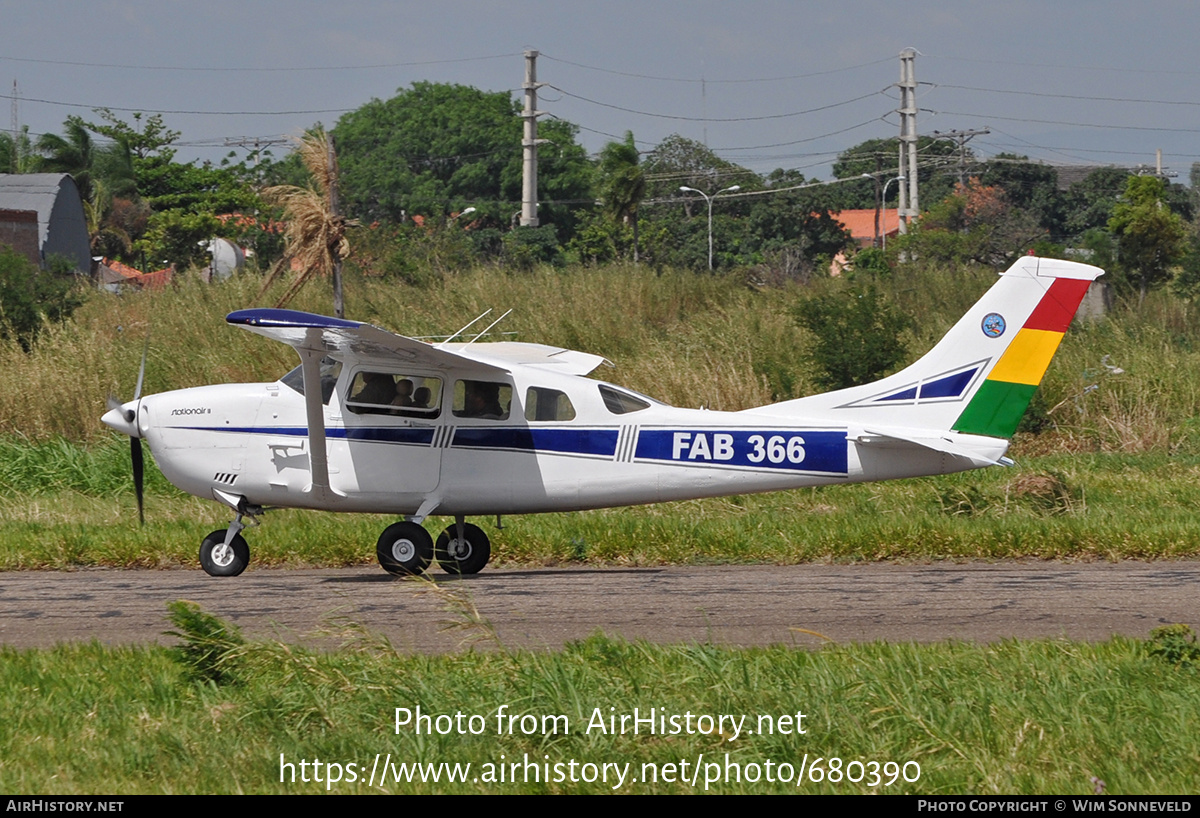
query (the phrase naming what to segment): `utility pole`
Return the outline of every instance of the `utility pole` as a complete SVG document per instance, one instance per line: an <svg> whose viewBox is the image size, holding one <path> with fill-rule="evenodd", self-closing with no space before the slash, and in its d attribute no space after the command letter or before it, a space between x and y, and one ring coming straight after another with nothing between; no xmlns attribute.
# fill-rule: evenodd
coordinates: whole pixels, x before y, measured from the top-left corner
<svg viewBox="0 0 1200 818"><path fill-rule="evenodd" d="M882 156L878 151L875 155L875 172L872 177L874 184L875 203L874 226L874 234L872 247L878 249L881 243L881 213L883 205L880 178L882 163Z"/></svg>
<svg viewBox="0 0 1200 818"><path fill-rule="evenodd" d="M327 139L328 150L327 155L328 176L330 181L328 194L330 212L336 221L340 214L340 209L338 185L339 181L339 172L333 134L328 132ZM337 318L344 318L344 303L342 273L342 259L335 248L334 253L332 277L333 285L334 313Z"/></svg>
<svg viewBox="0 0 1200 818"><path fill-rule="evenodd" d="M537 118L544 113L537 110L537 89L543 85L536 80L536 59L539 52L535 50L525 50L524 108L520 116L524 119L522 206L520 220L520 226L535 226L539 224L537 207L538 145L549 141L537 139Z"/></svg>
<svg viewBox="0 0 1200 818"><path fill-rule="evenodd" d="M240 147L248 150L248 156L252 158L255 169L261 160L261 151L273 145L280 145L287 144L290 140L286 138L244 137L237 139L227 137L224 141L224 147Z"/></svg>
<svg viewBox="0 0 1200 818"><path fill-rule="evenodd" d="M935 138L957 141L959 149L959 187L966 187L966 160L965 145L973 136L990 134L990 129L979 130L955 130L944 133L934 130L933 134Z"/></svg>
<svg viewBox="0 0 1200 818"><path fill-rule="evenodd" d="M19 94L18 89L17 80L14 78L11 102L11 135L12 139L11 172L15 174L19 172L20 164L20 144L18 140L19 134L19 111L18 98Z"/></svg>
<svg viewBox="0 0 1200 818"><path fill-rule="evenodd" d="M1168 169L1164 170L1162 163L1162 150L1160 148L1156 150L1156 157L1155 168L1152 172L1145 164L1139 164L1134 170L1136 174L1140 176L1147 175L1153 175L1165 180L1169 178L1174 178L1178 176L1177 172L1172 171Z"/></svg>
<svg viewBox="0 0 1200 818"><path fill-rule="evenodd" d="M919 213L917 160L916 101L915 59L916 50L911 47L900 52L901 67L899 87L901 93L899 151L899 177L907 179L907 186L902 182L899 189L899 229L902 234L907 232L910 221L915 220Z"/></svg>

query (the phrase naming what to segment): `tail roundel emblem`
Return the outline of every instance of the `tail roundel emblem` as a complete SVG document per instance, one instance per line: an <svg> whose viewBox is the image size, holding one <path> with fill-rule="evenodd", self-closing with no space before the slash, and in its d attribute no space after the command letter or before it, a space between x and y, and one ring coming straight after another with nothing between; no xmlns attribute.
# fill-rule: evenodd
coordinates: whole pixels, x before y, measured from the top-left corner
<svg viewBox="0 0 1200 818"><path fill-rule="evenodd" d="M981 323L981 327L984 334L990 338L997 338L1004 334L1006 327L1006 323L1004 317L997 313L989 313L983 319Z"/></svg>

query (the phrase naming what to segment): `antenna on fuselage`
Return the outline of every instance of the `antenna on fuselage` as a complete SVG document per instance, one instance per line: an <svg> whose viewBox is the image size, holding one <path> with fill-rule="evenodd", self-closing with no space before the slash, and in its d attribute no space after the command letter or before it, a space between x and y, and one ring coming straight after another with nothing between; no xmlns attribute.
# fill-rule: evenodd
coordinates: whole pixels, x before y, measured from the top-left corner
<svg viewBox="0 0 1200 818"><path fill-rule="evenodd" d="M434 346L440 347L462 334L473 325L491 312L493 308L489 308L455 333L447 337Z"/></svg>
<svg viewBox="0 0 1200 818"><path fill-rule="evenodd" d="M467 342L468 345L473 343L485 334L504 319L507 315L511 313L513 309L509 309L491 324L482 331Z"/></svg>

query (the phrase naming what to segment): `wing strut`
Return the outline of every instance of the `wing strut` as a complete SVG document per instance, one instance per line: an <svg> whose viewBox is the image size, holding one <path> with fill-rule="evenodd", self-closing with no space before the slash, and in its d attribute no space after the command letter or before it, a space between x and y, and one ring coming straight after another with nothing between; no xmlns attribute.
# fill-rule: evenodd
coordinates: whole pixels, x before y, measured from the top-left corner
<svg viewBox="0 0 1200 818"><path fill-rule="evenodd" d="M295 347L301 358L308 433L310 469L313 495L326 496L330 489L320 369L320 362L324 355L324 351L300 347Z"/></svg>

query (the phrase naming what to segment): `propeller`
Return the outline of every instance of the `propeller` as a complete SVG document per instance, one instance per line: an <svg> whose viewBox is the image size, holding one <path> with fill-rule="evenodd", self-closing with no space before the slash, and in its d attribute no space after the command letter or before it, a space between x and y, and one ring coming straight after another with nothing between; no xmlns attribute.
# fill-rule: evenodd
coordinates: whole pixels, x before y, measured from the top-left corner
<svg viewBox="0 0 1200 818"><path fill-rule="evenodd" d="M135 408L128 408L112 395L108 397L107 404L110 411L116 411L127 427L123 431L130 436L130 450L132 471L140 525L144 526L144 457L141 437L137 423L144 380L149 344L149 334L147 334L140 365L133 403Z"/></svg>

